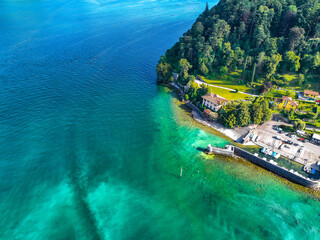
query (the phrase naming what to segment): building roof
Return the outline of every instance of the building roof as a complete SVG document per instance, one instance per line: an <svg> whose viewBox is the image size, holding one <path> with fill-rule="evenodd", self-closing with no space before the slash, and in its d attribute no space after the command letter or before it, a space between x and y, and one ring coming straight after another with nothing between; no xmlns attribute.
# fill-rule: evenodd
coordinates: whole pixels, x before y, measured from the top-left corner
<svg viewBox="0 0 320 240"><path fill-rule="evenodd" d="M288 101L288 103L289 103L293 106L298 106L298 103L292 100L292 98L287 96L282 96L282 100L284 101Z"/></svg>
<svg viewBox="0 0 320 240"><path fill-rule="evenodd" d="M205 109L204 112L205 114L210 116L212 112L210 109Z"/></svg>
<svg viewBox="0 0 320 240"><path fill-rule="evenodd" d="M320 141L320 135L315 133L312 135L312 139L314 139Z"/></svg>
<svg viewBox="0 0 320 240"><path fill-rule="evenodd" d="M286 96L282 96L282 100L285 101L291 101L289 102L293 101L291 97Z"/></svg>
<svg viewBox="0 0 320 240"><path fill-rule="evenodd" d="M219 106L226 102L228 102L228 100L216 94L211 93L203 96L201 97L204 99L205 99L210 102L217 106Z"/></svg>
<svg viewBox="0 0 320 240"><path fill-rule="evenodd" d="M304 94L312 95L319 96L319 92L308 90L304 90Z"/></svg>

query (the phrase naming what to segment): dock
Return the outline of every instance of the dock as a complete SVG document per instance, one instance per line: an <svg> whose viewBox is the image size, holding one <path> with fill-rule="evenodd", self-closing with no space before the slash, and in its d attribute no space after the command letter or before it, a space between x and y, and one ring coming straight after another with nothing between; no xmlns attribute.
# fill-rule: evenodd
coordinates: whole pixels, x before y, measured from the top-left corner
<svg viewBox="0 0 320 240"><path fill-rule="evenodd" d="M215 147L211 146L211 144L210 143L207 147L206 151L205 151L208 155L217 154L227 156L234 157L234 146L230 145L226 145L225 148Z"/></svg>
<svg viewBox="0 0 320 240"><path fill-rule="evenodd" d="M213 147L209 144L205 152L208 154L219 154L227 156L236 156L250 162L276 174L290 181L306 187L315 189L320 188L320 179L312 179L304 176L296 172L291 169L290 170L280 166L273 160L267 160L266 158L262 158L243 149L235 146L230 145L226 145L225 148Z"/></svg>

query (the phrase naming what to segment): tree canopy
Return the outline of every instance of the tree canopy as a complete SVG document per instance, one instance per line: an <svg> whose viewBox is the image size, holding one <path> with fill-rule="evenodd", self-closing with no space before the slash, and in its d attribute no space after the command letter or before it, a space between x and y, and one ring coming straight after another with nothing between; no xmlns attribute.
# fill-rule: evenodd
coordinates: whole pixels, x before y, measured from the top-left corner
<svg viewBox="0 0 320 240"><path fill-rule="evenodd" d="M312 73L320 75L320 4L319 0L220 0L218 4L211 9L207 8L198 18L190 30L185 33L173 47L166 52L165 56L160 59L157 71L159 77L167 79L172 71L182 74L187 78L188 73L194 75L198 74L207 75L214 73L226 74L230 71L241 70L251 84L255 79L256 74L265 81L269 81L278 73L294 72L300 74ZM245 71L253 73L245 75Z"/></svg>

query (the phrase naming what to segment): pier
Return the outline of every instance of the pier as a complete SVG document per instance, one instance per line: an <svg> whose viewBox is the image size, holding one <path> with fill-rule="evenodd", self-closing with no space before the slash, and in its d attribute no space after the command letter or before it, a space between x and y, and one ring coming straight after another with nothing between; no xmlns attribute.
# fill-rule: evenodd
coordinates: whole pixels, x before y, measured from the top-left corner
<svg viewBox="0 0 320 240"><path fill-rule="evenodd" d="M210 143L207 147L206 151L205 152L210 155L213 154L218 154L227 156L234 157L234 146L230 145L226 145L225 148L215 147L211 146L211 144Z"/></svg>

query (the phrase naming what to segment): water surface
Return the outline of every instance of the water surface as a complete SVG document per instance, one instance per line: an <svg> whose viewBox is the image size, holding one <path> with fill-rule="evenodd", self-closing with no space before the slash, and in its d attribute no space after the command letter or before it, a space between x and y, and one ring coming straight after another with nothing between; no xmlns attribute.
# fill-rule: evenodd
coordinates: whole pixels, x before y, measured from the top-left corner
<svg viewBox="0 0 320 240"><path fill-rule="evenodd" d="M141 1L68 1L2 0L0 4L0 163L0 239L240 239L319 239L320 203L313 197L305 193L294 191L292 187L273 175L240 161L216 157L208 158L198 150L209 143L222 145L228 142L201 129L191 121L184 109L180 107L171 91L155 84L155 66L160 56L180 38L205 7L205 1L153 0ZM183 178L179 177L181 166L183 170Z"/></svg>

